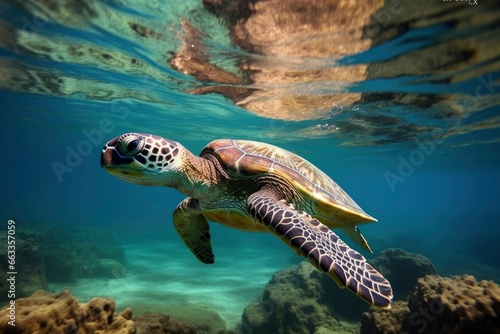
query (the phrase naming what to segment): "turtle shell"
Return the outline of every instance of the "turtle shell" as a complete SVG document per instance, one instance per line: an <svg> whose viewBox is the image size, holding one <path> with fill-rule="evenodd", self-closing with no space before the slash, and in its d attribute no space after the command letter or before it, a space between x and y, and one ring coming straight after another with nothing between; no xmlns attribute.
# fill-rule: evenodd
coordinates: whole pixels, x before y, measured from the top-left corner
<svg viewBox="0 0 500 334"><path fill-rule="evenodd" d="M228 174L234 178L257 177L261 175L275 175L285 179L296 189L303 199L303 202L295 203L297 208L309 212L312 216L331 228L374 222L377 220L366 214L342 188L327 175L318 168L308 161L297 155L284 149L269 144L253 141L221 139L213 141L206 146L200 155L211 154L215 156Z"/></svg>

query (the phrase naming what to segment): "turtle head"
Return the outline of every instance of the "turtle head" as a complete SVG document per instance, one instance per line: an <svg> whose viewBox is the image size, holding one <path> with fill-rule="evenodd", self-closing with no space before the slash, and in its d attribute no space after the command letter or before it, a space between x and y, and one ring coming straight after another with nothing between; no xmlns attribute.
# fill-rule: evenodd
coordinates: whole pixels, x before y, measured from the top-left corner
<svg viewBox="0 0 500 334"><path fill-rule="evenodd" d="M111 140L104 145L101 155L101 166L113 175L128 182L139 184L148 185L169 186L170 182L174 177L181 163L180 153L183 147L179 143L155 135L138 133L126 133Z"/></svg>

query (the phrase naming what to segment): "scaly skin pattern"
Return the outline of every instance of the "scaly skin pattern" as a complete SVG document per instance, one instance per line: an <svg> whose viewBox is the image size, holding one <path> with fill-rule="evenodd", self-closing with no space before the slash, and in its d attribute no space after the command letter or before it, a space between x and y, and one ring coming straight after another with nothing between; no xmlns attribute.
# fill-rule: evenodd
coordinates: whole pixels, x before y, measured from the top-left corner
<svg viewBox="0 0 500 334"><path fill-rule="evenodd" d="M207 220L201 213L198 200L190 197L189 197L179 203L173 214L174 227L186 245L199 260L206 264L213 264L215 259L210 242L211 236L209 230L209 225Z"/></svg>
<svg viewBox="0 0 500 334"><path fill-rule="evenodd" d="M341 227L349 237L368 250L368 245L355 225L362 222L376 221L369 216L332 180L311 163L292 153L268 144L247 141L225 140L216 140L207 145L198 158L177 142L151 134L127 133L111 140L104 146L101 156L101 166L117 177L131 183L174 188L189 196L176 207L173 216L174 226L186 245L201 262L209 264L215 262L211 245L208 219L230 227L248 231L270 231L314 265L317 269L326 273L342 287L346 287L366 301L378 307L389 308L392 297L392 290L388 281L366 262L364 257L346 245L329 227Z"/></svg>
<svg viewBox="0 0 500 334"><path fill-rule="evenodd" d="M248 199L248 211L253 218L266 226L292 248L296 250L319 270L326 273L342 287L346 287L371 304L384 308L389 308L392 297L392 290L389 282L370 265L363 256L349 247L334 233L326 226L313 218L307 213L293 208L284 201L277 201L271 192L263 190L250 195Z"/></svg>
<svg viewBox="0 0 500 334"><path fill-rule="evenodd" d="M341 228L345 234L360 246L371 252L370 248L357 225L375 222L374 218L366 214L339 185L321 170L305 159L291 152L269 144L243 140L220 139L210 142L203 150L200 156L208 159L215 158L219 163L217 170L222 170L234 180L253 178L257 182L264 183L261 179L266 178L275 184L282 185L291 196L279 197L294 204L298 208L307 212L330 228ZM233 191L240 192L245 189L237 185L232 187Z"/></svg>

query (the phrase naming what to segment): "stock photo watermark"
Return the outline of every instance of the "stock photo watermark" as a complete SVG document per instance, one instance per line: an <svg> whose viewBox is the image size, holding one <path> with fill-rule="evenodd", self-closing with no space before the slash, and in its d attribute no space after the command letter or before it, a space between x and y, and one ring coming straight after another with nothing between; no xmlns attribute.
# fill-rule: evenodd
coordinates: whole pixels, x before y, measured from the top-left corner
<svg viewBox="0 0 500 334"><path fill-rule="evenodd" d="M16 278L17 274L16 267L16 224L14 220L8 220L7 225L7 268L7 280L8 284L7 299L9 302L7 308L8 325L15 326L16 320Z"/></svg>
<svg viewBox="0 0 500 334"><path fill-rule="evenodd" d="M64 161L52 161L51 166L59 182L62 183L64 179L64 175L68 173L72 173L82 162L84 158L90 155L96 147L100 149L104 143L105 137L104 135L112 132L115 128L113 120L109 118L102 118L98 123L96 128L89 130L84 129L80 132L84 138L75 145L74 146L66 145L65 148L66 155ZM129 115L130 109L135 107L134 103L123 101L116 101L111 106L112 113L114 113L118 120L125 120Z"/></svg>
<svg viewBox="0 0 500 334"><path fill-rule="evenodd" d="M36 5L40 9L39 14L42 14L42 16L33 14L29 15L25 15L21 17L22 25L21 30L32 33L37 33L47 25L49 21L49 17L44 13L41 12L50 12L55 13L62 12L62 9L66 3L61 0L56 0L52 1L41 1ZM16 42L17 36L15 32L10 32L7 37L8 41L9 41L14 52L19 53L18 43Z"/></svg>
<svg viewBox="0 0 500 334"><path fill-rule="evenodd" d="M383 32L385 28L389 27L393 21L393 16L398 15L402 12L401 1L399 0L389 0L386 6L378 11L373 15L370 23L364 27L363 32L366 36L370 38L374 38L378 36Z"/></svg>
<svg viewBox="0 0 500 334"><path fill-rule="evenodd" d="M88 130L82 130L81 133L85 139L80 140L77 144L72 146L68 145L65 146L65 159L61 161L54 160L51 164L52 169L59 182L63 182L65 174L72 173L82 162L84 157L88 156L93 152L95 147L98 147L104 144L104 135L112 132L115 128L113 118L118 117L119 120L123 120L128 117L129 110L135 106L135 103L124 101L114 101L111 105L111 110L114 115L112 118L103 118L97 123L95 128ZM19 19L22 23L20 30L31 33L37 33L44 29L50 21L50 13L55 14L59 13L66 4L60 0L45 2L40 3L38 14L28 14L24 15ZM20 53L21 51L17 42L17 32L10 32L7 37L13 52Z"/></svg>
<svg viewBox="0 0 500 334"><path fill-rule="evenodd" d="M465 4L470 6L474 6L479 5L478 0L443 0L441 1L449 3L453 2L457 2Z"/></svg>
<svg viewBox="0 0 500 334"><path fill-rule="evenodd" d="M428 330L429 326L434 322L442 315L445 310L444 305L437 300L433 299L426 307L420 307L418 311L415 311L410 314L407 319L408 323L411 327L415 329L410 331L404 331L398 334L423 333L424 333Z"/></svg>
<svg viewBox="0 0 500 334"><path fill-rule="evenodd" d="M432 137L426 140L417 140L413 142L418 146L414 149L406 156L400 155L397 157L398 163L396 170L391 171L389 170L385 171L383 175L391 192L395 192L397 184L402 184L417 171L417 167L422 166L429 157L435 153L439 145L442 145L446 139L445 137ZM491 72L489 75L481 76L475 79L479 82L475 87L473 96L468 96L464 102L464 106L469 110L478 109L481 105L481 101L488 99L496 92L495 86ZM460 121L454 126L458 126L462 123Z"/></svg>

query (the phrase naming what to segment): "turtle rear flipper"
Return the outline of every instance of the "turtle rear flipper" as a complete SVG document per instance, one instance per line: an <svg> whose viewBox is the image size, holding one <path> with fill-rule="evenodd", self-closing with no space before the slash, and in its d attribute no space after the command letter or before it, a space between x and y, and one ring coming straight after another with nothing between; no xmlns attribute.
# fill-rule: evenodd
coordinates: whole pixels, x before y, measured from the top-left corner
<svg viewBox="0 0 500 334"><path fill-rule="evenodd" d="M201 213L198 200L190 197L180 202L175 210L173 216L173 220L175 228L185 244L200 261L207 264L214 264L214 255L212 249L210 240L209 225L205 217Z"/></svg>
<svg viewBox="0 0 500 334"><path fill-rule="evenodd" d="M247 203L248 212L256 221L262 223L291 247L296 250L319 270L327 273L341 287L346 287L372 305L389 309L392 297L392 290L389 282L369 264L363 256L348 246L334 233L326 226L306 213L296 209L275 197L272 191L261 190L249 196Z"/></svg>
<svg viewBox="0 0 500 334"><path fill-rule="evenodd" d="M357 244L363 248L371 253L373 253L373 252L368 244L368 243L357 226L348 225L346 226L341 228L344 233L352 240Z"/></svg>

